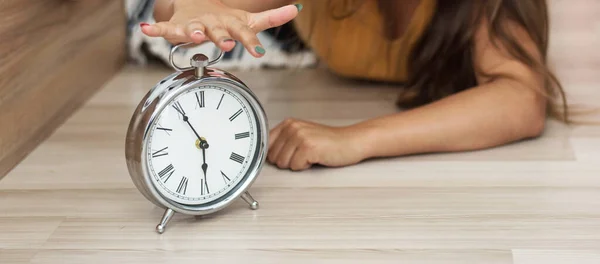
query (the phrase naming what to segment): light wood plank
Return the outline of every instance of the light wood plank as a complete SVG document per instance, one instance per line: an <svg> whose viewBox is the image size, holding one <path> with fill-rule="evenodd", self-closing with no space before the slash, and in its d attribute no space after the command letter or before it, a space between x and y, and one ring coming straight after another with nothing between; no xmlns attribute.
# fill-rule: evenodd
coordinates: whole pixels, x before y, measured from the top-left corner
<svg viewBox="0 0 600 264"><path fill-rule="evenodd" d="M571 143L576 150L577 160L582 161L588 161L592 162L600 160L600 138L593 137L595 138L578 137L578 138L571 139Z"/></svg>
<svg viewBox="0 0 600 264"><path fill-rule="evenodd" d="M513 250L513 256L514 264L536 264L540 263L549 264L595 264L600 263L600 250L533 250L519 249L517 250Z"/></svg>
<svg viewBox="0 0 600 264"><path fill-rule="evenodd" d="M146 217L153 217L153 208L136 190L132 189L98 190L99 191L88 190L84 192L77 190L62 190L20 191L0 191L0 195L4 197L0 209L6 216L33 217L42 217L46 216L57 217L87 216L90 217L99 216L108 218L115 217L132 217L146 215Z"/></svg>
<svg viewBox="0 0 600 264"><path fill-rule="evenodd" d="M367 187L315 188L268 188L254 187L252 191L257 199L261 199L262 207L270 209L257 212L257 214L269 213L272 209L276 213L286 214L296 212L301 215L311 215L325 212L347 214L363 211L367 213L377 212L398 217L405 215L418 215L431 213L436 215L473 214L481 215L511 212L517 215L526 214L547 214L551 216L566 216L570 214L593 217L597 215L589 209L600 205L600 192L598 187L563 188L507 187L472 188L473 187L427 187L423 188L381 187L371 188ZM44 190L0 191L4 201L0 206L0 210L7 216L99 217L103 218L120 217L157 217L149 203L135 189L97 190L64 190Z"/></svg>
<svg viewBox="0 0 600 264"><path fill-rule="evenodd" d="M177 215L163 235L158 234L153 230L160 219L160 212L141 218L90 218L72 218L62 224L42 248L49 250L119 250L128 249L132 250L161 249L166 251L177 250L261 249L268 250L283 250L293 248L309 250L335 249L354 250L409 250L432 249L473 250L510 250L514 248L545 249L596 249L600 241L598 216L582 214L558 215L547 213L531 213L525 212L507 214L500 210L488 213L463 213L456 210L426 210L399 213L393 211L386 214L380 213L382 205L367 209L358 206L351 209L338 209L341 205L334 204L318 207L313 203L304 207L316 207L312 209L301 209L297 207L275 208L275 204L267 204L258 212L251 211L239 204L223 213L205 218L195 218Z"/></svg>
<svg viewBox="0 0 600 264"><path fill-rule="evenodd" d="M0 248L0 263L15 264L29 264L32 258L37 252L37 250L32 250L10 249L4 249Z"/></svg>
<svg viewBox="0 0 600 264"><path fill-rule="evenodd" d="M5 217L4 212L0 217L0 250L5 249L27 249L28 251L24 252L28 254L31 249L36 249L41 247L42 245L57 228L64 218L60 217ZM24 253L21 251L14 253L18 255L22 255L18 252Z"/></svg>
<svg viewBox="0 0 600 264"><path fill-rule="evenodd" d="M309 250L293 249L273 250L249 249L245 250L172 250L168 251L154 250L78 250L52 251L42 250L31 262L39 264L62 263L66 264L93 263L103 264L112 262L131 263L145 263L149 264L162 263L194 264L207 262L220 263L258 263L262 264L299 263L326 263L330 264L355 262L360 263L371 263L375 264L384 263L449 264L481 263L492 264L512 264L511 251L477 250L456 251L450 250L339 250L334 249L328 250Z"/></svg>

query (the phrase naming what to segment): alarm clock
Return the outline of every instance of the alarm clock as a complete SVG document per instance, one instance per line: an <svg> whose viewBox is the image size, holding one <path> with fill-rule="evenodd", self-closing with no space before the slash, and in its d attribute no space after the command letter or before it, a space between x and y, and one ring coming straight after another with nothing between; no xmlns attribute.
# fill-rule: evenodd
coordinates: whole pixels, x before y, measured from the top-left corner
<svg viewBox="0 0 600 264"><path fill-rule="evenodd" d="M266 114L257 96L239 79L227 72L210 66L221 60L223 52L216 58L210 61L204 54L196 54L190 58L190 67L182 68L173 63L173 54L179 47L193 43L183 43L174 46L170 51L169 62L176 71L159 82L143 97L133 114L128 127L125 145L125 155L129 173L134 185L146 199L165 210L162 218L156 228L157 233L162 234L171 218L176 213L191 215L204 215L214 213L225 208L240 197L253 209L258 209L259 204L248 191L260 172L265 160L268 140L268 127Z"/></svg>

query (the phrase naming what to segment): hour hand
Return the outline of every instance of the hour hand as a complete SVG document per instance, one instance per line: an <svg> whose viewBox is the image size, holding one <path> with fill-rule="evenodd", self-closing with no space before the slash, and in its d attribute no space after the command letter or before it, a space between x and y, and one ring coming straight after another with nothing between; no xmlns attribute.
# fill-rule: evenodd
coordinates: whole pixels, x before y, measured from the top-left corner
<svg viewBox="0 0 600 264"><path fill-rule="evenodd" d="M208 194L209 192L207 181L207 173L208 165L206 162L206 148L208 148L208 144L206 140L205 139L201 137L200 140L200 142L198 142L198 147L201 148L202 152L203 160L202 168L204 176L204 182L203 180L204 186L202 186L203 190L205 187Z"/></svg>
<svg viewBox="0 0 600 264"><path fill-rule="evenodd" d="M204 181L201 182L202 185L205 185L200 187L202 188L202 190L206 189L207 194L210 193L209 188L208 190L207 178L206 176L208 165L205 163L202 164L202 168L204 175Z"/></svg>

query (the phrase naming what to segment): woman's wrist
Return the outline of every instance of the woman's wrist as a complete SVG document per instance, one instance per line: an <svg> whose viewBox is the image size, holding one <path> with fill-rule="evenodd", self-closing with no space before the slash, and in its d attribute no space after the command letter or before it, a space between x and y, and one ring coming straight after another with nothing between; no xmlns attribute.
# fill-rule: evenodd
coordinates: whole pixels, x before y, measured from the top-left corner
<svg viewBox="0 0 600 264"><path fill-rule="evenodd" d="M373 158L378 156L377 146L376 142L380 128L376 125L368 123L357 123L343 128L343 132L346 136L348 146L350 150L354 152L361 157L361 161L362 160Z"/></svg>
<svg viewBox="0 0 600 264"><path fill-rule="evenodd" d="M391 115L384 116L360 122L348 127L357 138L352 140L360 142L355 144L360 144L360 149L361 155L366 159L414 154L423 150L427 147L427 139L422 139L421 135L418 131L424 129L416 129L405 126L411 122L405 115L396 113Z"/></svg>

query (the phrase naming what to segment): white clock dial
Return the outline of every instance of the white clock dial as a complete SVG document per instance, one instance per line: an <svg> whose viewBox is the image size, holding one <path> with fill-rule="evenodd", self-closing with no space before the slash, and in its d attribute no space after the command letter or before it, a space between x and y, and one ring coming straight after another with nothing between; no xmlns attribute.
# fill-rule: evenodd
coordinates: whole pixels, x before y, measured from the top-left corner
<svg viewBox="0 0 600 264"><path fill-rule="evenodd" d="M252 107L241 95L228 89L214 86L202 86L184 92L171 101L169 105L159 114L149 133L147 143L147 157L148 171L152 176L152 182L163 196L175 202L193 205L208 203L217 199L226 194L242 181L257 156L259 135L258 126Z"/></svg>

